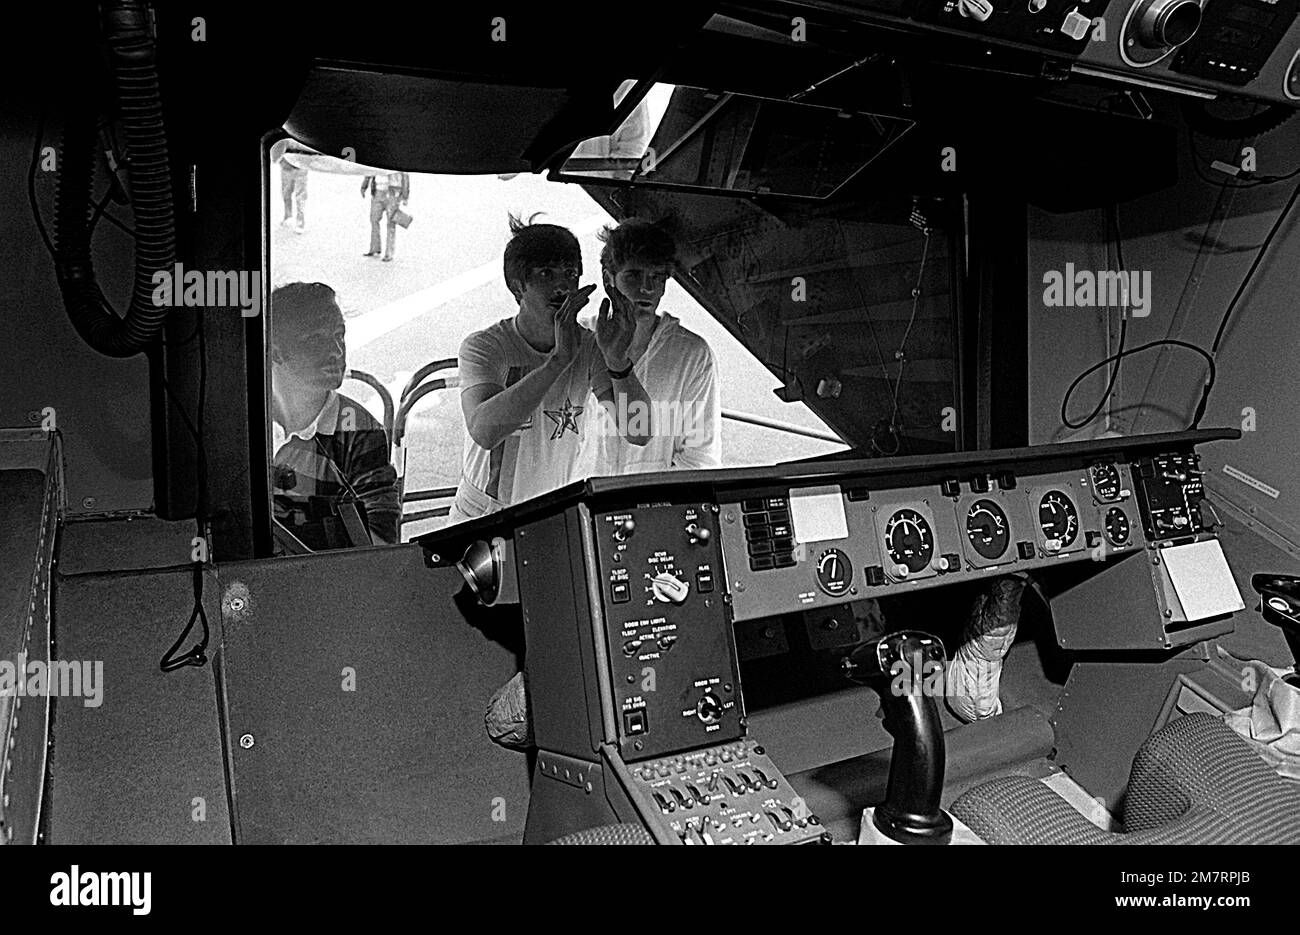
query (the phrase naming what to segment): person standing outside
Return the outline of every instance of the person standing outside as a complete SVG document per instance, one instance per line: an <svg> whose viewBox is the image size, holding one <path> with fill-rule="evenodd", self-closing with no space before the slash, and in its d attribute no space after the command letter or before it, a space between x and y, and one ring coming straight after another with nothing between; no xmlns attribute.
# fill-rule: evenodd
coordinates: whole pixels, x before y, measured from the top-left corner
<svg viewBox="0 0 1300 935"><path fill-rule="evenodd" d="M356 504L373 544L397 543L401 505L396 472L389 459L388 440L384 428L360 403L338 392L347 372L345 322L333 289L324 283L293 282L274 289L270 303L272 453L276 515L288 525L294 525L296 507L320 498ZM312 548L328 548L324 542L303 540Z"/></svg>
<svg viewBox="0 0 1300 935"><path fill-rule="evenodd" d="M305 231L305 203L307 199L307 186L308 168L298 167L282 156L279 161L282 185L282 195L284 206L284 216L281 223L286 226L296 222L296 231L300 233Z"/></svg>
<svg viewBox="0 0 1300 935"><path fill-rule="evenodd" d="M365 176L362 183L361 192L363 199L368 192L371 196L370 211L370 226L371 234L369 250L363 255L369 257L383 254L382 260L389 263L393 258L397 225L397 211L409 200L410 188L409 174L404 171ZM386 248L381 238L380 222L386 215L387 243Z"/></svg>
<svg viewBox="0 0 1300 935"><path fill-rule="evenodd" d="M634 428L639 414L633 409L616 413L616 422L589 434L584 460L591 474L607 473L613 475L651 471L712 468L721 466L721 410L715 358L707 342L659 307L676 260L676 241L660 226L643 219L632 218L602 231L601 272L606 292L626 309L636 326L627 352L637 377L651 399L656 428L652 438L640 446L629 445L618 430L620 420Z"/></svg>
<svg viewBox="0 0 1300 935"><path fill-rule="evenodd" d="M458 354L462 409L466 427L463 469L448 524L463 522L564 485L581 476L582 439L595 423L593 404L609 411L650 403L627 354L635 328L627 305L602 302L594 333L577 324L577 316L597 286L578 287L582 271L580 246L571 231L556 225L526 222L510 217L511 238L504 252L504 279L518 307L517 313L465 338ZM648 443L653 425L641 425L624 439L632 447Z"/></svg>

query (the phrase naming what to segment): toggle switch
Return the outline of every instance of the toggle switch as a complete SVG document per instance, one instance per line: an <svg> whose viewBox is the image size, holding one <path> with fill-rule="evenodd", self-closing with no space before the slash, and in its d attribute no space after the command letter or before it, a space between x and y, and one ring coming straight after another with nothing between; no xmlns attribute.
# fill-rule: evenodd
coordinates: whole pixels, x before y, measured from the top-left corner
<svg viewBox="0 0 1300 935"><path fill-rule="evenodd" d="M686 531L693 544L706 544L710 541L711 535L710 530L695 523L691 523L686 526Z"/></svg>

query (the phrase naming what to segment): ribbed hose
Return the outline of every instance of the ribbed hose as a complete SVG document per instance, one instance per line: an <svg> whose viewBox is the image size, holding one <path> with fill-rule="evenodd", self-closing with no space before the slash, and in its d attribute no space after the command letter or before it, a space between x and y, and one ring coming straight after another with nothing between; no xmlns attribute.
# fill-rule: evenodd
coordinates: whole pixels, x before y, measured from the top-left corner
<svg viewBox="0 0 1300 935"><path fill-rule="evenodd" d="M128 154L128 173L135 226L135 274L131 302L125 318L119 317L96 283L91 252L90 220L97 113L87 93L70 104L61 146L61 167L56 199L57 276L68 314L79 335L95 350L112 357L129 357L144 350L156 338L169 308L153 304L153 274L161 269L171 274L175 261L175 225L171 183L154 46L148 32L145 5L132 0L119 0L105 6L105 32Z"/></svg>

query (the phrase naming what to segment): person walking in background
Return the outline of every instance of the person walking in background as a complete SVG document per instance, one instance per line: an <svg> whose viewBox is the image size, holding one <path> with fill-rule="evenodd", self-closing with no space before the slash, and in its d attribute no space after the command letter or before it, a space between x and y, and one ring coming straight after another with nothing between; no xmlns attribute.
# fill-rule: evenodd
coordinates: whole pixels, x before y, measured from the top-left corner
<svg viewBox="0 0 1300 935"><path fill-rule="evenodd" d="M371 196L370 213L370 226L371 234L369 250L363 255L368 257L380 255L382 249L384 262L393 260L396 231L400 206L408 202L410 190L409 174L404 171L363 177L361 192L363 199L368 191ZM385 248L380 233L380 222L386 215L387 245Z"/></svg>
<svg viewBox="0 0 1300 935"><path fill-rule="evenodd" d="M296 232L305 231L305 203L307 199L307 184L308 168L293 165L285 156L279 160L282 184L282 194L284 205L284 216L281 223L287 226L296 221Z"/></svg>

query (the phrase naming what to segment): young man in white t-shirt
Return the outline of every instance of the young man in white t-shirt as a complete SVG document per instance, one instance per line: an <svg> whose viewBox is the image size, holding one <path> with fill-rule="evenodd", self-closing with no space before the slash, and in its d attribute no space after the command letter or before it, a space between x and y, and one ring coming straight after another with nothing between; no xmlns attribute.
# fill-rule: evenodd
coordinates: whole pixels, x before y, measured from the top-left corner
<svg viewBox="0 0 1300 935"><path fill-rule="evenodd" d="M638 412L633 404L606 420L602 431L589 433L583 457L589 474L617 475L649 471L719 467L721 462L721 413L714 355L704 339L682 326L674 316L658 309L675 262L676 242L662 227L634 217L602 231L602 276L606 292L627 308L636 325L628 351L636 375L650 397L650 412ZM617 429L623 427L638 429L643 421L653 427L653 435L643 446L628 445Z"/></svg>
<svg viewBox="0 0 1300 935"><path fill-rule="evenodd" d="M596 423L597 411L650 404L626 352L635 332L631 311L624 305L603 301L594 334L578 325L577 314L587 303L596 286L577 287L582 272L580 247L572 233L557 225L524 223L511 217L512 236L504 255L504 280L518 304L518 313L469 336L461 344L458 361L462 408L466 427L463 470L447 525L478 517L556 488L585 475L580 460L584 438ZM649 441L650 426L639 424L622 436L633 448Z"/></svg>

